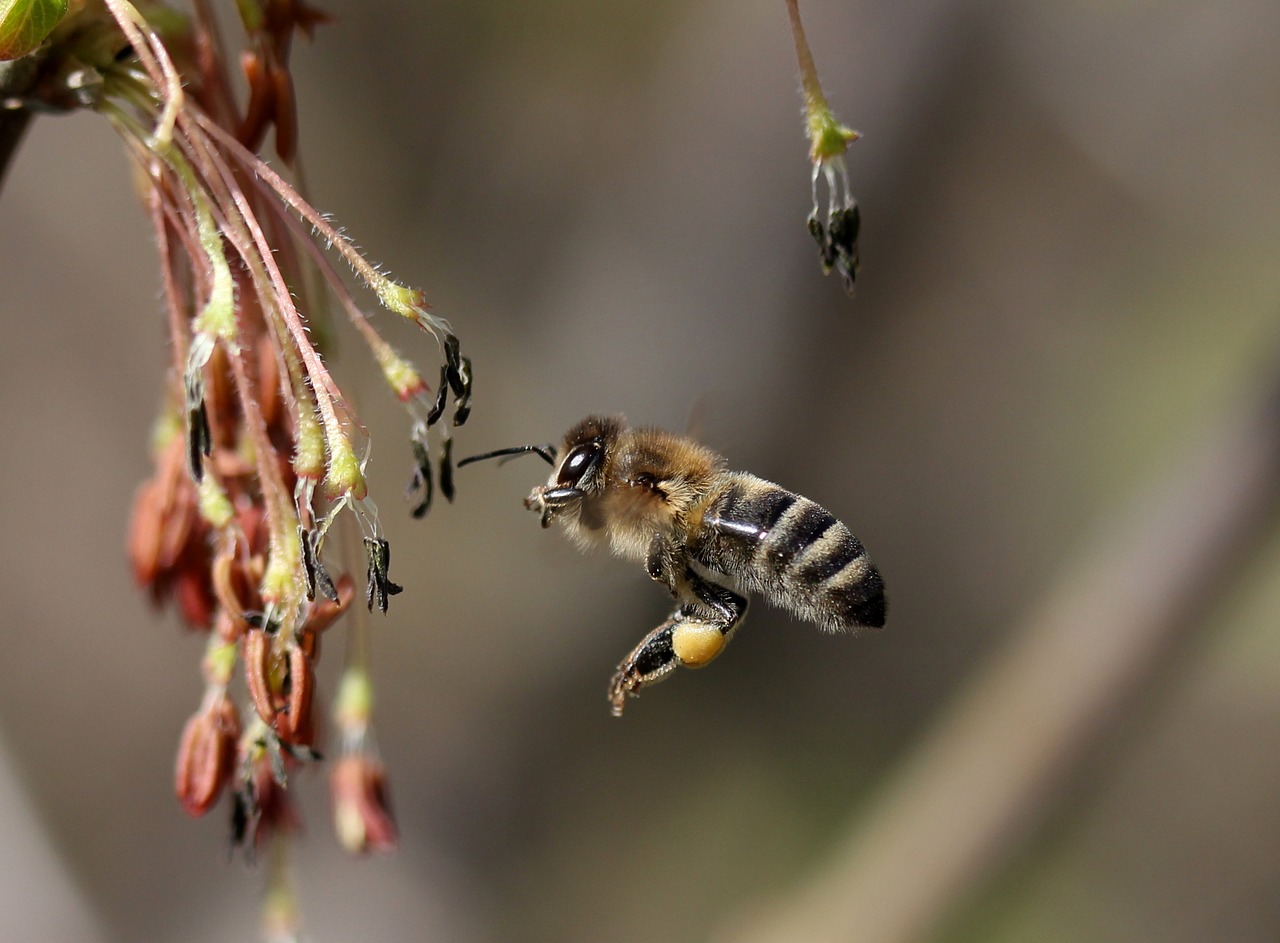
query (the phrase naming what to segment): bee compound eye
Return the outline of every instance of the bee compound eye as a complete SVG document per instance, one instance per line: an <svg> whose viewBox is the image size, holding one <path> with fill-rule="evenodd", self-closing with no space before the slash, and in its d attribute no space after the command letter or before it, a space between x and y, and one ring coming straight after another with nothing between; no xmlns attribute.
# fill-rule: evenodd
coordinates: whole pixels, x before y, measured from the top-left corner
<svg viewBox="0 0 1280 943"><path fill-rule="evenodd" d="M576 486L589 471L595 463L600 453L601 448L599 443L594 441L575 446L569 453L560 468L557 478L557 484L564 486Z"/></svg>

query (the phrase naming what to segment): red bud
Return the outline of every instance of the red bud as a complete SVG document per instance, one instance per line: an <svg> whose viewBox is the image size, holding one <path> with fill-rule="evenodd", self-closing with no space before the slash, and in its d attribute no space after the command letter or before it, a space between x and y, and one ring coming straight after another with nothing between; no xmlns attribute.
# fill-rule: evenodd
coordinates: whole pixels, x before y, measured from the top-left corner
<svg viewBox="0 0 1280 943"><path fill-rule="evenodd" d="M189 719L183 731L179 746L175 771L175 792L185 811L193 817L201 816L216 802L221 790L231 775L240 728L239 717L233 704L224 696L207 709L202 709Z"/></svg>

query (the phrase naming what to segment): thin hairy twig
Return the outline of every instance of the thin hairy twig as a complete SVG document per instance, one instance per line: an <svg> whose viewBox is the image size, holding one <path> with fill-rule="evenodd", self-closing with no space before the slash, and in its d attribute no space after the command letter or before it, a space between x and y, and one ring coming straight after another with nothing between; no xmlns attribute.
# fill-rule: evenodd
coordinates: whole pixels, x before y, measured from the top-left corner
<svg viewBox="0 0 1280 943"><path fill-rule="evenodd" d="M1110 723L1152 677L1168 648L1219 593L1259 537L1280 497L1280 396L1270 388L1256 401L1241 403L1205 434L1168 477L1111 520L1111 527L1087 547L978 676L872 804L868 815L855 823L817 875L770 912L743 916L719 938L735 943L858 941L862 943L918 943L929 938L1021 845L1078 773L1081 755L1106 735Z"/></svg>

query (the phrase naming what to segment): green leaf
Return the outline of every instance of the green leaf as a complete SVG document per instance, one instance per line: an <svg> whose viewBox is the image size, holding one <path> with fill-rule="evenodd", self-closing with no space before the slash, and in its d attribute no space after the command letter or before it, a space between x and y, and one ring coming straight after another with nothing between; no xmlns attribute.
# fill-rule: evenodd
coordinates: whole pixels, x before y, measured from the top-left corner
<svg viewBox="0 0 1280 943"><path fill-rule="evenodd" d="M44 41L67 13L68 0L0 0L0 60L15 59L32 51Z"/></svg>

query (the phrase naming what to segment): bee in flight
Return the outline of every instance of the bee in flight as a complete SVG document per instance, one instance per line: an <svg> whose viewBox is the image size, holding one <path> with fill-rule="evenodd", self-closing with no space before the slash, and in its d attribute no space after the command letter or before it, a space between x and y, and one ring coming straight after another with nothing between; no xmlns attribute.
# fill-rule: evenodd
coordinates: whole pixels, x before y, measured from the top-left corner
<svg viewBox="0 0 1280 943"><path fill-rule="evenodd" d="M629 428L620 417L591 416L571 428L560 445L519 446L472 456L457 464L532 452L554 466L547 483L534 488L523 504L539 514L543 528L558 524L582 547L605 543L618 556L643 562L650 577L667 588L675 600L676 609L621 662L610 683L608 696L614 716L621 716L627 696L662 679L677 667L701 668L718 656L743 622L749 603L744 593L760 592L770 601L830 631L883 626L887 609L882 578L857 537L817 503L749 473L729 471L722 456L689 438L654 428Z"/></svg>

